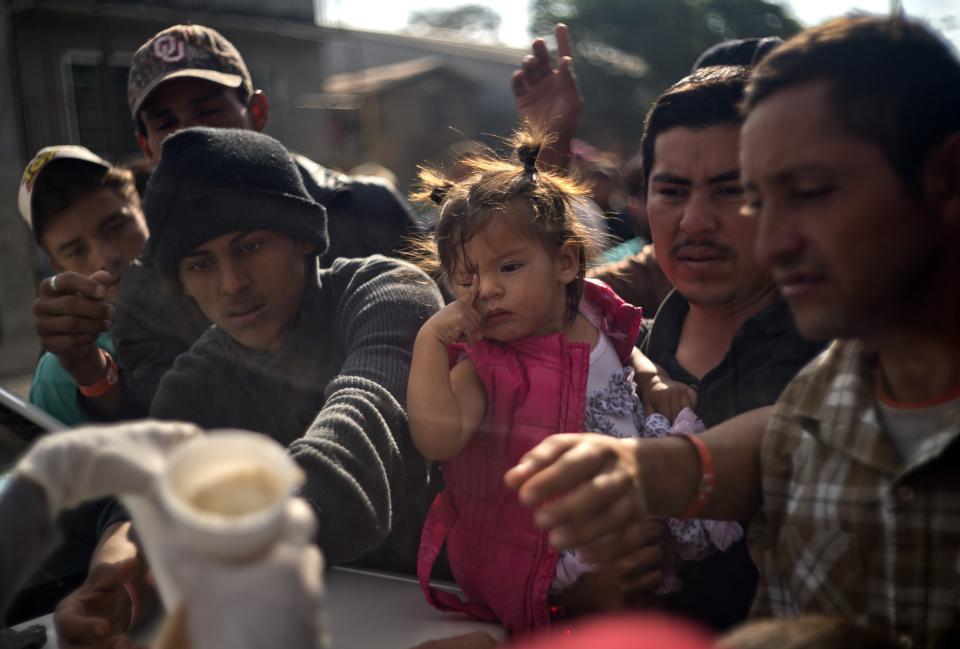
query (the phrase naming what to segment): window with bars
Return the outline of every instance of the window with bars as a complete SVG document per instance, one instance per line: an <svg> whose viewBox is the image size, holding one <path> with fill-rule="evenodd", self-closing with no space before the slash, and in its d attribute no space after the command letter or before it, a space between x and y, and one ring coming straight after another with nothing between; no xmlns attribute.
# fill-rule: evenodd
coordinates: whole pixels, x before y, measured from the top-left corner
<svg viewBox="0 0 960 649"><path fill-rule="evenodd" d="M137 152L133 121L129 115L126 97L128 65L126 61L106 59L97 52L68 52L64 58L63 71L67 123L71 140L113 160L121 160Z"/></svg>

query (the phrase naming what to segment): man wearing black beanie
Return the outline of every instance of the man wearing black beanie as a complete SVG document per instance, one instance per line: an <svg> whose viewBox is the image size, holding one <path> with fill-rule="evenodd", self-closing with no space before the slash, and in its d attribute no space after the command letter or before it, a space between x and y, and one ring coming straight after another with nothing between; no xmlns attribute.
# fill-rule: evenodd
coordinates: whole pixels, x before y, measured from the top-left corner
<svg viewBox="0 0 960 649"><path fill-rule="evenodd" d="M301 493L315 509L319 524L319 543L330 565L350 560L380 545L426 485L427 465L411 443L404 407L411 348L421 325L442 303L434 282L412 265L380 256L336 260L330 268L318 269L317 258L327 247L325 209L309 196L288 152L271 137L250 130L190 128L168 137L147 190L144 207L151 236L147 246L159 269L193 299L214 324L162 379L150 411L152 417L193 422L205 428L243 428L267 434L286 445L307 476ZM119 565L137 560L137 548L129 539L129 525L117 509L90 568L101 575L104 563ZM58 625L70 625L64 614L101 617L105 606L93 607L75 595L72 605L58 607ZM124 621L107 620L116 629ZM416 538L409 559L415 558Z"/></svg>

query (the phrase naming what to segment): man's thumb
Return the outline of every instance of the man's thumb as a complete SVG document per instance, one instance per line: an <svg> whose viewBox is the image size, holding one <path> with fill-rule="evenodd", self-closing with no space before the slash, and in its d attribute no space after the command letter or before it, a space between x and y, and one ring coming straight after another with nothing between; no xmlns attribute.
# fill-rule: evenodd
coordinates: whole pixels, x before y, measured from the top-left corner
<svg viewBox="0 0 960 649"><path fill-rule="evenodd" d="M111 274L107 271L103 270L99 270L88 276L94 281L105 286L109 286L113 282L113 278Z"/></svg>
<svg viewBox="0 0 960 649"><path fill-rule="evenodd" d="M137 557L130 557L119 561L99 563L90 570L87 581L91 587L103 589L110 589L119 587L137 576L140 566Z"/></svg>

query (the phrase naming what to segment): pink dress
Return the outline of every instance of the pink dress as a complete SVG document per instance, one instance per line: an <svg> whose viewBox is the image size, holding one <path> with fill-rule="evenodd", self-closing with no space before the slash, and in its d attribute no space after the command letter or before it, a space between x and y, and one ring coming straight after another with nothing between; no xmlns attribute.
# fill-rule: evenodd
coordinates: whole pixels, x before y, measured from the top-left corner
<svg viewBox="0 0 960 649"><path fill-rule="evenodd" d="M509 632L522 636L550 626L548 595L559 555L547 542L546 534L533 524L532 510L518 502L515 492L504 487L503 476L528 451L552 433L583 431L590 349L588 343L570 343L562 333L502 343L483 339L464 352L472 359L487 396L487 410L480 428L460 454L441 464L446 488L434 501L422 532L417 572L427 600L441 610L462 611L480 620L499 620ZM584 299L598 306L603 316L600 325L613 344L624 365L628 363L641 322L641 310L625 303L604 284L587 280ZM462 600L452 593L431 587L428 580L436 558L444 543L456 582L466 597Z"/></svg>

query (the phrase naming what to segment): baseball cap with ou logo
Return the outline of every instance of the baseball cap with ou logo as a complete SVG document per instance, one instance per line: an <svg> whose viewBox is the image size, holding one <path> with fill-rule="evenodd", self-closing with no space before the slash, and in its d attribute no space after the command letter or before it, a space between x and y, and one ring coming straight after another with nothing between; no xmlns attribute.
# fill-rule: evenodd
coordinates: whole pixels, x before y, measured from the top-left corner
<svg viewBox="0 0 960 649"><path fill-rule="evenodd" d="M156 88L166 81L177 78L199 78L232 88L244 88L248 96L253 92L251 76L241 56L233 44L214 29L200 25L175 25L156 34L136 51L132 60L128 80L128 102L134 121L142 104Z"/></svg>

